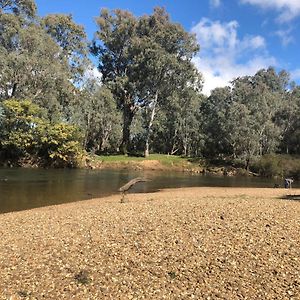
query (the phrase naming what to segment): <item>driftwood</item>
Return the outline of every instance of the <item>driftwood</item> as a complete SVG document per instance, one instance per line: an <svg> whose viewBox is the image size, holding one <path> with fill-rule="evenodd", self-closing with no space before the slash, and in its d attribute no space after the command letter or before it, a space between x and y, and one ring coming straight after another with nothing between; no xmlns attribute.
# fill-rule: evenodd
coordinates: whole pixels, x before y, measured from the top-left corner
<svg viewBox="0 0 300 300"><path fill-rule="evenodd" d="M135 178L131 180L127 183L121 187L119 188L119 192L123 193L122 194L121 203L124 203L125 197L125 193L131 189L135 184L140 182L144 182L148 181L147 179L139 177Z"/></svg>

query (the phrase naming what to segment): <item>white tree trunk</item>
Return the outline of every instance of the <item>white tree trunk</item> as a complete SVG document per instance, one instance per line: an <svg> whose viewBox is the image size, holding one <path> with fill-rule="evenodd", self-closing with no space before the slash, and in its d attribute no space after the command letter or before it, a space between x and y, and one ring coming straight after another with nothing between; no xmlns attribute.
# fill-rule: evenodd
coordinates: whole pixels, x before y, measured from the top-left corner
<svg viewBox="0 0 300 300"><path fill-rule="evenodd" d="M149 157L149 142L151 130L156 111L156 107L158 99L158 93L156 93L155 97L150 107L151 111L149 122L147 127L145 143L145 148L144 155L145 157Z"/></svg>

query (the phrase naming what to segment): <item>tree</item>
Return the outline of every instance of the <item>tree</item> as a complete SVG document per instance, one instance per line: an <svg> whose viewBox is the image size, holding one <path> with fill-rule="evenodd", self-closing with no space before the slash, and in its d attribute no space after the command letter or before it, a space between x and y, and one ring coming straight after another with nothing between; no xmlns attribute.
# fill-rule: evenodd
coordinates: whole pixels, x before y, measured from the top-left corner
<svg viewBox="0 0 300 300"><path fill-rule="evenodd" d="M5 13L0 14L0 100L12 98L21 99L30 99L47 110L49 118L55 121L64 118L69 118L68 111L70 105L72 101L77 95L77 89L74 84L79 75L83 73L83 65L84 55L87 51L87 45L84 43L85 35L82 28L73 23L70 17L64 16L49 16L41 21L34 14L34 2L29 1L5 1L11 5L6 6ZM57 37L61 34L60 38Z"/></svg>
<svg viewBox="0 0 300 300"><path fill-rule="evenodd" d="M3 108L3 116L1 124L1 149L5 152L5 156L16 158L33 154L37 154L38 136L38 131L37 127L43 126L42 116L43 112L37 105L28 100L18 101L20 100L11 99L3 102L2 106Z"/></svg>
<svg viewBox="0 0 300 300"><path fill-rule="evenodd" d="M206 144L209 151L214 156L218 154L232 155L235 158L242 158L245 162L245 167L248 168L251 160L256 156L276 152L283 137L284 129L287 125L280 116L282 111L287 94L288 78L288 74L284 71L277 73L273 68L269 68L258 71L254 76L246 76L235 79L232 83L232 87L220 88L215 89L207 100L203 102L202 111L204 123L203 125L206 136Z"/></svg>
<svg viewBox="0 0 300 300"><path fill-rule="evenodd" d="M288 153L296 154L300 154L300 138L299 140L300 134L300 86L294 86L291 90L286 93L281 106L280 110L277 112L275 120L276 124L281 128L283 138L280 145L280 148L283 153L290 154Z"/></svg>
<svg viewBox="0 0 300 300"><path fill-rule="evenodd" d="M123 123L122 142L119 150L126 154L129 144L130 136L130 127L134 116L138 109L138 99L136 91L135 81L133 79L134 56L132 47L134 38L136 38L136 29L137 19L129 12L120 10L116 10L111 13L106 9L102 9L100 15L96 20L99 28L95 35L99 41L95 40L91 49L93 54L99 59L99 63L98 68L102 75L102 81L109 86L117 102L118 107L123 111Z"/></svg>
<svg viewBox="0 0 300 300"><path fill-rule="evenodd" d="M203 144L203 132L201 126L201 118L200 109L202 98L192 89L187 89L180 91L176 94L174 93L168 97L164 106L160 106L153 124L153 131L151 135L152 139L153 150L159 152L189 156L195 155L199 155L202 150Z"/></svg>
<svg viewBox="0 0 300 300"><path fill-rule="evenodd" d="M136 40L135 51L136 66L135 73L138 79L136 85L138 88L140 99L144 99L143 104L148 110L148 123L146 127L145 146L145 156L149 156L149 142L151 131L157 108L163 105L169 96L177 93L175 92L194 88L196 92L201 90L201 77L192 63L191 60L199 49L194 36L186 32L181 25L171 22L168 14L161 8L155 8L153 15L142 17L139 21L137 31L140 38Z"/></svg>
<svg viewBox="0 0 300 300"><path fill-rule="evenodd" d="M120 113L117 109L113 96L110 90L105 85L99 86L93 79L89 79L85 84L81 93L80 101L75 105L73 114L75 123L79 124L84 134L84 148L89 151L96 152L110 151L114 152L118 149L121 138L120 134L121 130L121 117Z"/></svg>
<svg viewBox="0 0 300 300"><path fill-rule="evenodd" d="M130 138L130 126L137 111L143 107L148 107L149 113L149 121L146 136L146 155L149 150L149 138L157 103L163 100L175 85L179 89L189 82L191 86L195 81L196 70L191 63L191 58L199 50L194 37L184 31L180 25L171 23L169 17L163 9L154 9L153 15L137 18L127 11L116 10L111 13L107 10L102 10L97 22L99 29L96 34L99 40L98 45L95 40L91 51L99 58L99 69L103 76L103 82L109 85L123 113L123 136L121 146L121 152L127 152Z"/></svg>
<svg viewBox="0 0 300 300"><path fill-rule="evenodd" d="M280 110L285 93L286 74L281 72L278 75L273 68L258 71L254 76L241 78L234 81L233 97L235 101L246 105L252 118L252 127L256 127L255 131L257 135L256 139L259 144L259 155L275 152L282 137L280 129L275 122L275 118L278 111Z"/></svg>
<svg viewBox="0 0 300 300"><path fill-rule="evenodd" d="M77 165L78 159L82 152L80 144L80 135L77 127L64 123L58 123L52 124L48 121L44 110L29 100L25 100L9 99L2 102L3 112L3 118L1 118L1 129L0 134L1 138L0 147L0 151L6 159L11 159L17 162L21 159L31 160L32 159L42 159L44 164L55 166L73 166Z"/></svg>
<svg viewBox="0 0 300 300"><path fill-rule="evenodd" d="M0 14L9 12L13 12L16 15L21 15L24 17L31 18L35 16L37 8L35 3L34 0L0 0Z"/></svg>
<svg viewBox="0 0 300 300"><path fill-rule="evenodd" d="M219 154L231 154L232 152L233 142L230 138L230 134L235 131L235 128L227 128L228 115L229 109L233 103L231 90L228 86L223 88L217 88L212 91L210 96L203 101L201 106L202 120L202 125L205 136L205 154L213 157ZM238 127L238 119L235 119L233 124L236 124Z"/></svg>
<svg viewBox="0 0 300 300"><path fill-rule="evenodd" d="M44 26L46 32L52 37L55 42L62 50L60 54L61 57L68 62L73 82L76 83L81 82L83 74L86 70L86 66L89 62L87 58L88 51L86 34L84 30L83 26L76 24L73 20L71 15L57 14L49 14L42 19L42 26Z"/></svg>

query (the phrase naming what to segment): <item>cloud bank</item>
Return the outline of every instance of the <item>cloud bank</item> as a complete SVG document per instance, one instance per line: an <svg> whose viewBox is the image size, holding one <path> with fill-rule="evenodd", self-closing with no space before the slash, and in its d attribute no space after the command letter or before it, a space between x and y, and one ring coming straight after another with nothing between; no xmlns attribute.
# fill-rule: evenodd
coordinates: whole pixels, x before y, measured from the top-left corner
<svg viewBox="0 0 300 300"><path fill-rule="evenodd" d="M204 77L205 81L203 91L208 96L211 90L217 87L222 87L228 85L230 81L237 77L247 75L254 75L259 69L268 67L276 64L275 58L269 55L266 49L265 39L259 35L253 36L247 35L241 38L238 37L238 22L234 21L222 23L219 21L213 21L207 18L203 18L198 24L193 27L191 31L195 34L201 49L199 55L194 60L195 64Z"/></svg>
<svg viewBox="0 0 300 300"><path fill-rule="evenodd" d="M279 13L278 21L282 23L288 22L300 15L300 1L298 0L240 0L241 4L246 4L255 5L260 7L264 9L270 9L277 10Z"/></svg>

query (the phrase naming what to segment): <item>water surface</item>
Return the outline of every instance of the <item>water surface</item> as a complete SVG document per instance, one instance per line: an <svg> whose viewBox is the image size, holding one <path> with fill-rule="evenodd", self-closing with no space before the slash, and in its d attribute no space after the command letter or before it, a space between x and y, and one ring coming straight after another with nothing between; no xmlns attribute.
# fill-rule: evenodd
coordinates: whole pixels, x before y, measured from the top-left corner
<svg viewBox="0 0 300 300"><path fill-rule="evenodd" d="M44 169L0 169L0 213L21 210L50 205L76 201L105 196L117 193L119 187L123 185L131 179L140 176L147 177L151 181L137 184L130 192L149 192L164 188L189 187L201 186L238 187L273 187L274 183L283 184L280 182L268 179L241 177L222 177L203 175L196 175L177 172L146 172L126 170L104 170Z"/></svg>

